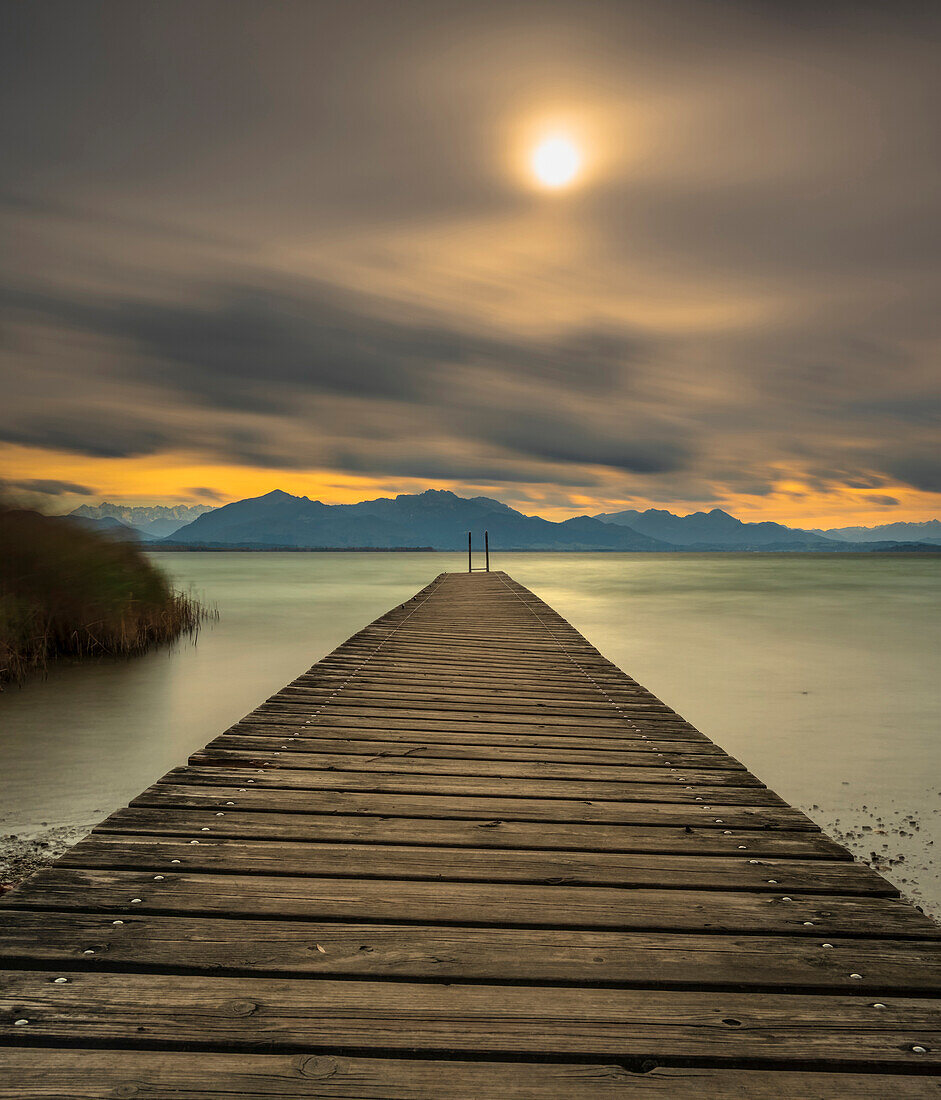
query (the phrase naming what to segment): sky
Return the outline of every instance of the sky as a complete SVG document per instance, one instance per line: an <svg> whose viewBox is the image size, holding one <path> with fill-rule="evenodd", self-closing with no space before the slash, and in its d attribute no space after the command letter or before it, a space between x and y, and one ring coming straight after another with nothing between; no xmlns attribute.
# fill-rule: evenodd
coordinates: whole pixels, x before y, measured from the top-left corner
<svg viewBox="0 0 941 1100"><path fill-rule="evenodd" d="M94 501L213 504L279 489L335 503L437 488L491 496L546 518L655 506L685 512L721 506L741 518L823 527L941 516L941 253L940 6L904 3L702 0L424 3L413 0L123 0L3 1L0 202L0 483L60 511ZM561 134L581 161L568 187L545 188L531 170L533 150Z"/></svg>

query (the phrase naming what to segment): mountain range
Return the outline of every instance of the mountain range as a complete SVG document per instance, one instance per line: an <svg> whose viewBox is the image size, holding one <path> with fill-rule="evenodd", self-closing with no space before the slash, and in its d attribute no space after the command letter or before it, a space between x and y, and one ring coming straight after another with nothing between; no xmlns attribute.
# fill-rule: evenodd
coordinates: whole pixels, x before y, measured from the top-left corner
<svg viewBox="0 0 941 1100"><path fill-rule="evenodd" d="M872 528L858 527L850 527L815 531L827 537L850 542L868 541L874 538L932 543L941 545L941 521L934 519L921 522L898 522L876 526Z"/></svg>
<svg viewBox="0 0 941 1100"><path fill-rule="evenodd" d="M668 550L672 547L641 533L584 516L557 523L521 513L488 497L463 498L445 489L343 505L329 505L276 490L261 497L238 501L204 514L166 540L176 545L239 546L248 548L289 547L383 548L418 547L453 550L466 548L467 531L473 531L478 545L487 529L494 545L506 549L558 550Z"/></svg>
<svg viewBox="0 0 941 1100"><path fill-rule="evenodd" d="M694 513L682 517L664 510L650 509L642 512L634 510L599 515L595 517L603 522L627 527L678 547L703 550L829 550L840 548L838 542L819 533L790 528L774 522L744 523L721 509Z"/></svg>
<svg viewBox="0 0 941 1100"><path fill-rule="evenodd" d="M472 530L476 547L487 529L493 548L526 550L689 551L855 551L941 548L941 523L935 520L920 524L894 524L872 529L850 528L828 531L794 529L774 522L745 523L720 509L683 516L657 509L586 515L555 522L522 513L489 497L464 498L444 489L348 504L331 505L277 490L212 509L201 505L134 509L108 504L76 509L73 515L83 523L99 525L120 537L139 537L153 547L270 549L277 548L429 548L460 551L466 547L467 532ZM173 524L169 537L157 538L158 524Z"/></svg>
<svg viewBox="0 0 941 1100"><path fill-rule="evenodd" d="M208 505L142 506L117 505L105 502L99 505L83 505L70 512L71 516L90 521L87 525L102 530L119 530L123 526L152 539L165 538L212 508Z"/></svg>

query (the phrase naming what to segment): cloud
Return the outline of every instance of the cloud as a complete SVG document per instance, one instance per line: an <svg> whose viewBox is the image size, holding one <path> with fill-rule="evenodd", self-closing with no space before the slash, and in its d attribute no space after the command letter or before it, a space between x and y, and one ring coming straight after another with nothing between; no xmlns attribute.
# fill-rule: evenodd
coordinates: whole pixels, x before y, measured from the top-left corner
<svg viewBox="0 0 941 1100"><path fill-rule="evenodd" d="M191 487L184 490L188 495L205 499L213 500L217 501L227 499L225 494L211 488L205 487Z"/></svg>
<svg viewBox="0 0 941 1100"><path fill-rule="evenodd" d="M941 493L936 441L941 411L937 298L941 290L941 148L928 107L940 91L934 44L941 14L915 4L791 4L786 21L774 5L560 0L549 5L509 2L258 6L232 19L226 3L154 6L144 15L107 0L90 10L53 2L19 7L0 48L9 89L0 221L16 243L0 271L6 328L0 347L0 440L117 461L170 453L201 462L482 484L525 483L530 493L615 491L624 499L741 499L754 506L778 493L843 493L888 508L901 489ZM585 184L553 197L534 192L521 167L532 132L559 116L585 136Z"/></svg>
<svg viewBox="0 0 941 1100"><path fill-rule="evenodd" d="M49 479L24 479L22 480L0 480L0 486L12 490L51 496L57 496L67 494L86 496L94 495L95 490L87 486L68 481Z"/></svg>

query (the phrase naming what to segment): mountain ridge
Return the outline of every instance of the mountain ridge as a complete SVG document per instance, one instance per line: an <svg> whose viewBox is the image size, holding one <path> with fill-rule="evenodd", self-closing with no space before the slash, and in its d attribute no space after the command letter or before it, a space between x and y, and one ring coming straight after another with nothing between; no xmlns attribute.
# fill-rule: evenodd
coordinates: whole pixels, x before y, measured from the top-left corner
<svg viewBox="0 0 941 1100"><path fill-rule="evenodd" d="M349 504L331 505L277 491L226 505L202 515L165 541L175 544L311 547L391 547L429 545L442 550L464 549L468 530L475 530L479 539L485 526L503 549L637 550L669 550L673 547L627 528L616 529L588 516L574 517L558 523L535 516L527 516L494 499L485 497L461 498L449 490L434 490Z"/></svg>
<svg viewBox="0 0 941 1100"><path fill-rule="evenodd" d="M139 532L149 538L159 539L167 537L213 507L208 505L152 505L138 506L118 505L105 501L97 505L82 505L70 512L68 516L94 521L114 519L133 531Z"/></svg>
<svg viewBox="0 0 941 1100"><path fill-rule="evenodd" d="M696 551L819 551L935 549L931 544L910 544L905 540L848 541L772 522L745 523L718 508L681 517L662 509L576 516L557 522L526 515L496 499L483 496L464 498L449 490L430 489L418 494L401 494L348 504L329 504L276 489L257 497L236 501L205 512L161 542L170 547L325 549L395 549L408 546L426 546L441 550L464 550L469 529L478 543L487 529L493 545L505 550L563 550L653 552Z"/></svg>

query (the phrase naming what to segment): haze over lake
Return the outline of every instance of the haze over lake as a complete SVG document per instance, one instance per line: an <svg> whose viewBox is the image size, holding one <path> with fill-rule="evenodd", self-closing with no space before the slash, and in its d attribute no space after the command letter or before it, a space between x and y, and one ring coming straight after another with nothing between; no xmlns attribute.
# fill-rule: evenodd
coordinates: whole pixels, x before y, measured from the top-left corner
<svg viewBox="0 0 941 1100"><path fill-rule="evenodd" d="M941 639L941 557L930 555L545 554L497 553L493 562L542 597L610 658L740 760L779 794L847 841L855 853L905 857L885 871L914 900L941 915L941 885L933 859L941 838L941 774L937 724L941 693L936 661ZM123 804L371 620L408 597L442 571L466 568L466 555L440 553L156 553L152 556L177 582L219 607L220 621L202 631L198 642L130 661L62 668L0 696L4 773L0 783L0 830L21 835L48 825L90 825Z"/></svg>

